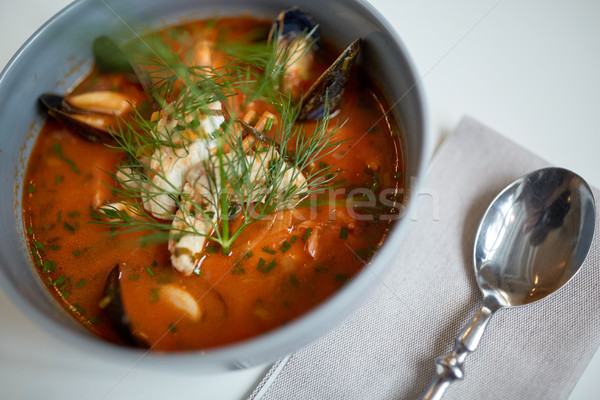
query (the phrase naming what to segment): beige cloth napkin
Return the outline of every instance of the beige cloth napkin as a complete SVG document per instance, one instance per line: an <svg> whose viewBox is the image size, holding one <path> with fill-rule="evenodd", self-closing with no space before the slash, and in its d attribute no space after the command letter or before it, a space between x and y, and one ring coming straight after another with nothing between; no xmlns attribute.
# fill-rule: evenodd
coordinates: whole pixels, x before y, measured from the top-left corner
<svg viewBox="0 0 600 400"><path fill-rule="evenodd" d="M428 172L418 215L388 274L380 277L381 283L366 303L337 328L313 344L276 363L249 399L415 399L425 390L434 373L434 358L451 350L455 337L477 312L481 297L475 282L472 261L472 248L478 223L489 203L502 188L524 173L548 165L544 161L472 119L465 118L439 150ZM478 349L465 360L465 380L454 382L446 392L444 399L564 399L569 395L600 343L600 247L598 243L598 219L592 248L579 274L553 296L526 307L501 310L492 319ZM596 189L594 193L597 205L600 194Z"/></svg>

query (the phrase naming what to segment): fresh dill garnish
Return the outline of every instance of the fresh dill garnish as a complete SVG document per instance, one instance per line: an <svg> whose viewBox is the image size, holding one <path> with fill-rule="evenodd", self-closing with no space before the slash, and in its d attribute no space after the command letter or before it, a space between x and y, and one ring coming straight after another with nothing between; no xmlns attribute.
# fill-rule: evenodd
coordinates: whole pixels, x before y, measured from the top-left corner
<svg viewBox="0 0 600 400"><path fill-rule="evenodd" d="M309 128L297 123L301 104L294 104L289 95L281 92L279 88L289 62L302 56L313 44L310 38L305 46L277 46L276 40L233 44L218 40L213 46L228 60L217 67L195 65L185 51L175 53L157 34L143 39L142 45L133 45L131 61L150 95L161 108L153 120L145 119L138 111L132 121L122 121L113 135L116 143L110 146L125 153L125 160L111 176L117 183L112 189L123 207L107 205L91 212L94 222L120 233L146 231L145 243L151 240L163 241L169 239L177 244L186 235L204 236L211 244L205 245L205 251L219 248L227 256L234 241L248 225L280 211L295 207L302 199L332 186L339 171L314 168L320 161L338 148L342 142L334 137L343 124L331 118L325 101L323 117ZM244 145L245 131L240 122L248 105L256 101L263 102L276 111L276 121L269 117L264 125L271 135L267 143L261 138L251 151ZM165 153L173 154L180 158L190 155L199 145L207 155L198 166L204 171L192 191L175 183L168 168L173 161ZM209 132L200 126L199 120L222 111L211 108L218 102L227 117L218 129ZM234 217L236 221L235 230L231 224ZM174 204L167 207L165 200Z"/></svg>

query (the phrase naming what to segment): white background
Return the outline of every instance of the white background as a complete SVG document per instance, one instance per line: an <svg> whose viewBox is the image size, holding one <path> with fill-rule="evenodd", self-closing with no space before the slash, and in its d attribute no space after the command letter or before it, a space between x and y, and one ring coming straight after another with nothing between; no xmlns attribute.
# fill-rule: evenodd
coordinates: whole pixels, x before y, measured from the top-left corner
<svg viewBox="0 0 600 400"><path fill-rule="evenodd" d="M558 1L474 0L370 0L371 4L388 19L408 47L426 88L435 144L439 144L465 114L472 116L554 164L574 170L596 187L600 186L598 115L600 106L600 2L593 0ZM236 399L243 398L258 380L266 367L206 376L163 374L112 365L89 359L89 355L46 333L11 303L4 293L0 292L0 398L70 398L134 399L143 398ZM0 67L4 66L27 38L49 18L71 1L67 0L3 0L0 13ZM600 376L600 354L597 354L571 396L572 400L597 398L596 377Z"/></svg>

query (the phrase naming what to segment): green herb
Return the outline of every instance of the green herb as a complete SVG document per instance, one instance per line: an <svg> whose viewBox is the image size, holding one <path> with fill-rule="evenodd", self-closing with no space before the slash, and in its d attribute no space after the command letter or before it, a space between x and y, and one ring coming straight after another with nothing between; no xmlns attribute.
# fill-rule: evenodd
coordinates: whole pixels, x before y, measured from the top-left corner
<svg viewBox="0 0 600 400"><path fill-rule="evenodd" d="M139 278L139 274L133 274L135 275L130 275L128 279L131 280L137 280Z"/></svg>
<svg viewBox="0 0 600 400"><path fill-rule="evenodd" d="M33 194L35 190L35 186L34 184L30 184L28 188L28 192L29 194Z"/></svg>
<svg viewBox="0 0 600 400"><path fill-rule="evenodd" d="M272 128L273 123L273 119L272 118L268 118L265 125L265 130L268 131Z"/></svg>
<svg viewBox="0 0 600 400"><path fill-rule="evenodd" d="M33 235L34 233L33 227L32 226L28 226L27 229L27 231L29 235Z"/></svg>
<svg viewBox="0 0 600 400"><path fill-rule="evenodd" d="M79 305L80 304L75 303L71 306L80 314L85 314L85 312L84 308Z"/></svg>
<svg viewBox="0 0 600 400"><path fill-rule="evenodd" d="M366 133L368 134L372 134L377 132L380 129L375 125L372 126L368 129L367 129Z"/></svg>
<svg viewBox="0 0 600 400"><path fill-rule="evenodd" d="M276 260L272 260L268 263L266 263L264 259L260 258L257 268L257 270L265 274L269 273L270 272L274 269L277 264Z"/></svg>
<svg viewBox="0 0 600 400"><path fill-rule="evenodd" d="M75 249L72 253L75 257L79 257L81 255L81 251L79 249Z"/></svg>
<svg viewBox="0 0 600 400"><path fill-rule="evenodd" d="M290 249L292 247L290 243L286 241L284 241L279 248L282 253L284 253Z"/></svg>
<svg viewBox="0 0 600 400"><path fill-rule="evenodd" d="M72 211L67 213L68 217L70 217L71 218L80 216L80 212L78 211Z"/></svg>
<svg viewBox="0 0 600 400"><path fill-rule="evenodd" d="M68 164L71 169L77 174L80 174L81 172L76 166L74 162L70 159L66 158L59 143L54 143L53 149L60 159Z"/></svg>
<svg viewBox="0 0 600 400"><path fill-rule="evenodd" d="M62 211L58 211L57 217L57 221L60 222L61 222Z"/></svg>
<svg viewBox="0 0 600 400"><path fill-rule="evenodd" d="M271 249L266 247L263 247L262 250L263 251L265 252L273 255L276 254L276 250Z"/></svg>
<svg viewBox="0 0 600 400"><path fill-rule="evenodd" d="M154 273L149 266L145 266L145 269L150 277L154 277L155 275Z"/></svg>
<svg viewBox="0 0 600 400"><path fill-rule="evenodd" d="M54 286L58 286L64 282L65 282L67 278L64 275L60 277L55 281L53 283Z"/></svg>
<svg viewBox="0 0 600 400"><path fill-rule="evenodd" d="M219 249L220 248L216 245L207 245L205 248L205 252L211 254L213 254L218 253Z"/></svg>
<svg viewBox="0 0 600 400"><path fill-rule="evenodd" d="M65 221L63 224L64 228L72 233L76 232L75 231L75 228L71 225Z"/></svg>
<svg viewBox="0 0 600 400"><path fill-rule="evenodd" d="M149 300L151 303L155 303L159 301L159 288L151 288L149 291Z"/></svg>
<svg viewBox="0 0 600 400"><path fill-rule="evenodd" d="M307 241L312 232L312 228L308 228L304 233L302 240L305 242Z"/></svg>
<svg viewBox="0 0 600 400"><path fill-rule="evenodd" d="M296 235L292 235L289 242L291 244L295 243L298 237Z"/></svg>
<svg viewBox="0 0 600 400"><path fill-rule="evenodd" d="M252 257L253 255L254 254L250 251L248 251L244 256L245 259L248 259Z"/></svg>
<svg viewBox="0 0 600 400"><path fill-rule="evenodd" d="M243 274L247 271L242 267L239 267L239 266L232 269L232 274Z"/></svg>
<svg viewBox="0 0 600 400"><path fill-rule="evenodd" d="M57 263L53 261L49 260L45 260L43 263L43 272L46 273L50 273L55 272L57 265Z"/></svg>
<svg viewBox="0 0 600 400"><path fill-rule="evenodd" d="M56 185L59 185L63 183L64 179L65 178L61 175L57 174L55 176L55 181Z"/></svg>
<svg viewBox="0 0 600 400"><path fill-rule="evenodd" d="M172 333L176 333L177 331L177 326L176 328L175 324L172 323L168 325L168 330Z"/></svg>
<svg viewBox="0 0 600 400"><path fill-rule="evenodd" d="M158 262L155 260L154 260L149 264L153 267L157 267L158 266Z"/></svg>
<svg viewBox="0 0 600 400"><path fill-rule="evenodd" d="M34 252L33 254L35 261L35 262L38 267L42 267L43 264L41 259L37 252Z"/></svg>
<svg viewBox="0 0 600 400"><path fill-rule="evenodd" d="M52 250L56 251L60 249L62 247L60 246L55 244L51 244L50 246L49 244L49 248Z"/></svg>
<svg viewBox="0 0 600 400"><path fill-rule="evenodd" d="M36 248L40 251L43 252L45 251L45 247L39 242L34 240L33 243Z"/></svg>
<svg viewBox="0 0 600 400"><path fill-rule="evenodd" d="M326 271L330 268L328 266L320 265L315 267L315 270L319 272Z"/></svg>
<svg viewBox="0 0 600 400"><path fill-rule="evenodd" d="M339 283L345 283L347 282L349 278L348 274L344 274L343 273L339 274L336 274L335 277L335 281Z"/></svg>
<svg viewBox="0 0 600 400"><path fill-rule="evenodd" d="M340 232L339 238L346 240L348 236L348 228L344 227L341 227Z"/></svg>
<svg viewBox="0 0 600 400"><path fill-rule="evenodd" d="M84 286L86 284L86 280L85 278L81 278L77 284L76 283L76 288L80 288Z"/></svg>
<svg viewBox="0 0 600 400"><path fill-rule="evenodd" d="M229 254L231 245L247 226L279 211L295 206L300 199L330 187L339 172L309 168L332 153L343 142L336 139L336 134L343 124L334 126L335 119L330 120L328 108L317 123L304 126L295 124L301 107L280 91L280 83L289 61L302 55L311 46L276 46L276 40L240 45L217 43L217 49L232 58L226 66L215 68L184 65L181 55L172 53L172 46L166 44L158 36L146 37L142 45L132 44L132 51L148 67L148 81L154 82L148 93L176 123L168 134L159 131L155 122L147 121L138 113L131 122L123 122L115 134L114 148L126 154L127 164L117 167L117 173L111 175L117 183L112 189L120 200L133 205L133 212L123 214L104 206L92 213L95 223L116 228L118 233L144 230L156 240L192 235L203 236L219 247L222 254ZM193 129L205 109L214 101L220 101L229 117L216 132L206 132L216 143L216 150L205 162L207 185L213 189L200 194L201 198L194 198L170 183L160 158L153 159L159 168L148 169L147 155L160 153L159 149L169 148L183 152L192 143L180 134L178 130ZM239 121L242 117L233 109L228 109L229 97L239 94L244 100L241 109L256 99L273 106L278 115L277 123L266 121L267 129L273 129L274 144L262 146L249 156L243 149ZM177 214L171 213L161 220L152 217L145 207L166 194L176 201ZM200 231L194 223L199 214L211 225L209 229ZM230 210L233 204L240 221L232 231ZM175 219L181 222L179 230L174 232L170 221ZM305 174L301 184L295 183L300 173ZM313 40L311 31L306 35ZM182 84L187 90L179 90Z"/></svg>
<svg viewBox="0 0 600 400"><path fill-rule="evenodd" d="M101 323L102 321L102 315L98 314L95 315L89 318L90 323L94 326L95 326Z"/></svg>
<svg viewBox="0 0 600 400"><path fill-rule="evenodd" d="M294 286L298 287L300 284L295 274L290 274L289 277L290 281Z"/></svg>
<svg viewBox="0 0 600 400"><path fill-rule="evenodd" d="M404 174L402 171L398 171L394 173L393 178L397 180L402 179L402 178Z"/></svg>

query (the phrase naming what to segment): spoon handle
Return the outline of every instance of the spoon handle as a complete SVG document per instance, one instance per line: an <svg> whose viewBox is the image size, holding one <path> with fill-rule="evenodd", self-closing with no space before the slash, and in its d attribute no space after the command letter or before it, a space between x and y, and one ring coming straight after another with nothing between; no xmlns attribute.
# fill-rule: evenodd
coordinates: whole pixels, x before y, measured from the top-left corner
<svg viewBox="0 0 600 400"><path fill-rule="evenodd" d="M462 379L464 375L463 366L464 361L467 355L476 349L487 325L492 316L500 307L493 301L487 301L485 297L483 304L471 323L466 327L456 339L454 350L450 353L435 359L436 368L436 374L426 392L422 395L421 399L426 400L437 400L441 399L445 391L454 380Z"/></svg>

